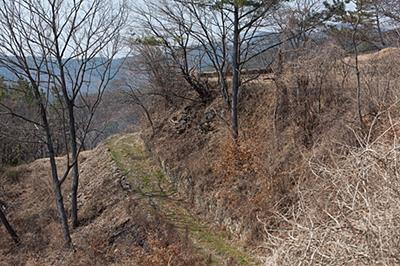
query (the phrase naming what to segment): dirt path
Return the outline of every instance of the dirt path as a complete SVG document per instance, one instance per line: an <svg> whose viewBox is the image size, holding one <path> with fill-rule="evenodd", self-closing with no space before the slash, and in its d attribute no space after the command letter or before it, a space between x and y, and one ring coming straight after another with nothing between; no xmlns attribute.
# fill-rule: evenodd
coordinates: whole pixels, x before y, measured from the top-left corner
<svg viewBox="0 0 400 266"><path fill-rule="evenodd" d="M226 233L215 229L202 222L191 213L184 201L178 198L169 179L153 161L149 155L145 152L144 144L138 134L127 134L129 135L117 136L109 140L107 144L113 159L119 169L126 178L127 185L132 189L132 192L140 196L143 200L147 200L152 210L166 218L168 222L174 225L183 236L189 238L197 251L207 257L210 265L256 265L258 264L254 258L236 243L229 241Z"/></svg>

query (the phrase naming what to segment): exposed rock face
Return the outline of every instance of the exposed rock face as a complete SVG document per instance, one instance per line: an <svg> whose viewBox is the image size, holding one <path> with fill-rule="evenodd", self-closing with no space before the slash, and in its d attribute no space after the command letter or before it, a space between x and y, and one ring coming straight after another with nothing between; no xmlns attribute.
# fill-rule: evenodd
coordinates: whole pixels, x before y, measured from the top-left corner
<svg viewBox="0 0 400 266"><path fill-rule="evenodd" d="M176 134L180 135L184 133L195 125L195 128L200 132L206 134L213 131L215 129L214 122L216 118L216 112L213 108L206 110L199 120L196 116L195 110L189 106L183 109L182 111L178 111L173 114L169 120L173 127Z"/></svg>
<svg viewBox="0 0 400 266"><path fill-rule="evenodd" d="M198 211L198 213L210 221L215 223L224 228L238 239L241 241L245 242L252 238L252 229L250 225L246 224L244 220L241 217L233 216L229 209L226 208L226 203L224 198L219 196L218 193L212 190L208 193L204 191L200 193L202 189L199 185L195 183L195 180L188 169L181 171L172 169L163 159L162 169L171 179L174 183L179 193L189 200Z"/></svg>
<svg viewBox="0 0 400 266"><path fill-rule="evenodd" d="M198 126L198 129L201 133L206 134L213 131L215 128L213 124L213 122L216 117L216 113L214 109L212 109L207 111L206 111Z"/></svg>
<svg viewBox="0 0 400 266"><path fill-rule="evenodd" d="M190 112L191 114L191 109L190 107L186 107L181 111L179 111L172 115L170 122L173 126L177 134L182 134L191 126L192 118Z"/></svg>

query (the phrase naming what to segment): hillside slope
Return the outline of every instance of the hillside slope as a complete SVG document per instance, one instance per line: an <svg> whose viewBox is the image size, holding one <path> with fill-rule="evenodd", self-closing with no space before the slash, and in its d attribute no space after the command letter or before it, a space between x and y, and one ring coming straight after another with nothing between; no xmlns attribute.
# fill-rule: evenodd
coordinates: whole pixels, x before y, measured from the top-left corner
<svg viewBox="0 0 400 266"><path fill-rule="evenodd" d="M400 201L399 141L400 133L400 70L397 63L400 54L398 49L385 49L378 53L361 56L360 63L362 76L361 119L357 114L353 58L345 57L334 47L319 56L313 53L296 68L291 66L273 80L256 80L244 86L240 96L240 138L236 146L229 137L229 114L222 99L216 96L208 103L180 99L172 104L157 99L150 109L156 132L143 123L141 133L113 136L94 150L83 153L81 158L80 217L83 225L72 233L76 252L63 250L48 174L49 168L46 158L4 172L2 192L7 203L6 212L23 240L23 246L11 246L8 238L0 238L0 264L71 265L258 265L398 265L400 261L399 247ZM327 56L331 61L322 61Z"/></svg>
<svg viewBox="0 0 400 266"><path fill-rule="evenodd" d="M93 151L83 152L81 160L81 187L79 195L79 202L81 226L72 233L75 252L64 250L62 246L62 237L59 233L59 227L48 176L49 167L46 159L36 161L31 164L8 170L8 178L4 186L5 200L10 203L6 210L22 241L22 246L13 246L7 237L0 238L0 249L1 265L21 265L25 264L46 265L184 265L192 264L201 265L253 265L258 263L251 255L230 241L228 236L198 219L184 199L177 197L168 178L158 167L144 149L143 143L137 134L114 136ZM62 163L66 158L58 158L58 162ZM7 235L2 227L0 234Z"/></svg>
<svg viewBox="0 0 400 266"><path fill-rule="evenodd" d="M400 260L397 250L399 235L395 231L400 213L396 203L400 200L398 192L398 171L396 165L399 155L397 149L399 124L400 70L398 66L400 52L399 48L388 48L379 52L360 56L361 88L360 104L361 118L357 115L357 88L354 58L345 53L335 46L329 46L302 56L298 61L288 63L274 80L256 80L243 86L240 95L239 113L240 137L236 146L232 143L229 132L229 111L216 90L214 99L207 103L188 101L165 107L160 103L151 112L157 131L154 135L150 128L145 131L144 138L148 147L173 179L179 193L191 200L193 206L201 216L231 233L238 241L259 251L267 265L373 265L397 265Z"/></svg>

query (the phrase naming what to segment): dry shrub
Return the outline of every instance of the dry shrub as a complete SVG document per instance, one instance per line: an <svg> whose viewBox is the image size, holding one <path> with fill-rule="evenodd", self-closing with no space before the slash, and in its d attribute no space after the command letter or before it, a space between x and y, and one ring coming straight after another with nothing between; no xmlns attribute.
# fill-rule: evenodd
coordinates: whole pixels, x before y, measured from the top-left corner
<svg viewBox="0 0 400 266"><path fill-rule="evenodd" d="M145 45L135 45L135 49L137 50L137 55L135 59L127 62L127 67L128 73L133 74L129 79L128 77L126 81L134 85L142 91L138 93L140 100L141 101L150 107L155 104L159 109L162 105L167 106L177 106L181 104L183 99L187 93L188 89L187 85L181 75L179 69L173 61L169 58L161 47L144 44Z"/></svg>
<svg viewBox="0 0 400 266"><path fill-rule="evenodd" d="M278 92L275 113L275 127L278 134L291 124L305 147L310 148L316 143L316 139L327 122L334 120L347 112L346 119L355 125L359 124L356 118L357 106L357 100L356 65L354 57L348 55L339 47L333 44L329 44L325 46L316 48L307 52L303 52L300 56L285 63L283 70L277 77L276 83ZM369 125L376 115L380 114L399 101L400 97L399 77L400 71L398 64L400 54L398 48L388 48L376 53L361 55L359 59L359 67L361 74L361 106L364 123Z"/></svg>
<svg viewBox="0 0 400 266"><path fill-rule="evenodd" d="M274 114L275 124L275 129L278 135L291 123L303 145L309 148L313 146L318 128L324 121L332 119L333 114L341 113L343 109L343 105L349 97L349 90L345 89L350 72L350 67L340 62L344 55L343 50L332 44L322 47L318 47L309 51L305 51L298 57L283 64L283 71L278 73L275 81L277 89L276 105ZM319 48L319 52L314 50Z"/></svg>
<svg viewBox="0 0 400 266"><path fill-rule="evenodd" d="M397 133L399 129L394 122L390 128L376 138L369 138L368 142L359 143L359 148L345 146L340 148L344 151L340 154L333 154L326 150L322 151L327 159L314 155L309 160L309 166L313 176L306 182L299 184L296 189L299 201L285 212L276 212L276 218L281 220L281 226L275 230L265 227L267 235L265 246L268 250L268 256L264 257L266 265L399 265L400 261L400 173L398 167L400 153L397 147L398 137ZM354 136L361 140L359 135Z"/></svg>
<svg viewBox="0 0 400 266"><path fill-rule="evenodd" d="M20 168L10 168L5 170L4 174L3 174L7 181L13 183L18 183L20 179L21 174L23 173L25 169L24 170L21 166Z"/></svg>
<svg viewBox="0 0 400 266"><path fill-rule="evenodd" d="M253 176L254 175L260 173L261 169L260 170L261 165L257 164L257 159L255 155L256 151L255 150L254 143L247 139L239 139L236 144L230 137L225 137L220 147L219 156L213 167L214 172L225 180L230 179L241 179Z"/></svg>
<svg viewBox="0 0 400 266"><path fill-rule="evenodd" d="M363 90L364 94L364 106L366 114L375 115L383 111L395 102L399 101L400 95L400 68L398 63L400 59L400 50L396 48L388 48L371 55L366 55L361 58L362 65L361 69Z"/></svg>
<svg viewBox="0 0 400 266"><path fill-rule="evenodd" d="M223 122L214 123L214 131L210 134L199 133L194 126L188 126L184 132L178 132L168 121L175 113L163 110L153 110L158 123L162 128L152 141L152 151L171 169L185 177L190 176L194 193L185 186L181 186L186 195L193 195L196 209L207 214L209 218L230 230L239 240L258 240L262 238L256 216L270 229L278 228L282 231L271 232L269 247L277 257L276 264L295 265L297 259L301 262L303 253L310 259L311 255L307 249L307 245L299 244L292 239L303 238L309 240L301 227L308 228L307 212L316 217L313 223L329 224L329 216L320 211L319 202L323 208L332 203L331 199L336 191L330 183L332 179L325 176L326 181L321 183L321 178L311 176L308 160L317 147L331 147L329 144L332 139L354 147L334 147L343 157L357 147L365 147L364 136L360 137L362 145L345 129L348 125L356 127L355 105L354 68L342 58L346 56L340 48L333 46L317 47L297 60L288 63L279 79L277 86L278 93L273 93L274 86L268 81L255 81L243 87L239 108L240 118L240 139L236 146L226 134L226 126ZM181 106L177 113L184 113L190 108L190 124L195 125L199 123L205 107L190 103ZM224 105L218 97L211 105L217 110L222 110ZM325 164L329 162L329 148L322 156ZM374 127L388 124L380 117ZM363 108L367 108L367 94L363 93ZM382 133L374 130L370 137L377 137ZM338 155L333 154L334 161L339 163ZM367 125L371 124L373 117L369 117ZM329 168L339 167L331 162ZM287 94L279 91L286 88ZM283 95L288 99L278 99Z"/></svg>

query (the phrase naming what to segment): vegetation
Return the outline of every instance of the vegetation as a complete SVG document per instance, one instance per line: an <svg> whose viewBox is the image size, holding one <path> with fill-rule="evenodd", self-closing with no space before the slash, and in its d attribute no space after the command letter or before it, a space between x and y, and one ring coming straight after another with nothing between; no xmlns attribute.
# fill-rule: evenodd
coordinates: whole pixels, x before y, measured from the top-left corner
<svg viewBox="0 0 400 266"><path fill-rule="evenodd" d="M139 193L144 199L148 199L157 215L165 216L166 220L175 227L183 235L193 241L194 248L204 256L211 254L211 259L218 265L231 258L241 265L247 265L256 263L242 249L229 242L229 241L223 233L211 228L207 225L201 223L189 212L182 206L176 203L180 200L170 181L160 169L152 162L152 158L144 151L144 145L137 134L132 134L110 139L108 144L112 157L131 185L133 190Z"/></svg>
<svg viewBox="0 0 400 266"><path fill-rule="evenodd" d="M46 144L52 167L52 176L54 191L65 240L67 246L71 246L71 241L67 217L61 192L61 186L72 169L73 176L71 195L72 227L78 227L77 201L79 177L78 157L81 149L78 145L77 128L75 111L78 97L84 94L84 90L90 82L94 71L101 77L96 89L97 99L91 103L82 98L81 102L89 111L87 122L83 127L84 137L87 133L92 119L106 87L112 76L111 64L119 49L120 35L125 22L124 4L115 10L104 1L93 1L90 5L84 2L56 1L45 3L40 1L36 3L23 0L10 3L6 1L1 2L0 22L2 29L0 34L1 50L1 65L20 79L27 80L29 93L32 97L32 101L40 115L35 120L25 116L6 103L2 103L5 113L23 120L32 124L39 129ZM64 174L59 177L55 156L54 136L49 122L48 103L52 97L54 101L51 107L56 107L61 114L59 118L67 122L63 123L65 136L69 132L69 137L65 142L70 142L70 147L67 151L68 159L71 152L71 160ZM68 66L73 63L77 64L75 71L70 71Z"/></svg>
<svg viewBox="0 0 400 266"><path fill-rule="evenodd" d="M399 211L398 152L400 81L400 11L396 0L337 0L331 1L303 0L288 1L264 0L257 1L161 0L143 2L98 0L88 1L0 0L0 86L0 222L0 233L10 237L0 237L0 258L5 264L74 265L341 265L396 265L400 263L398 223Z"/></svg>

